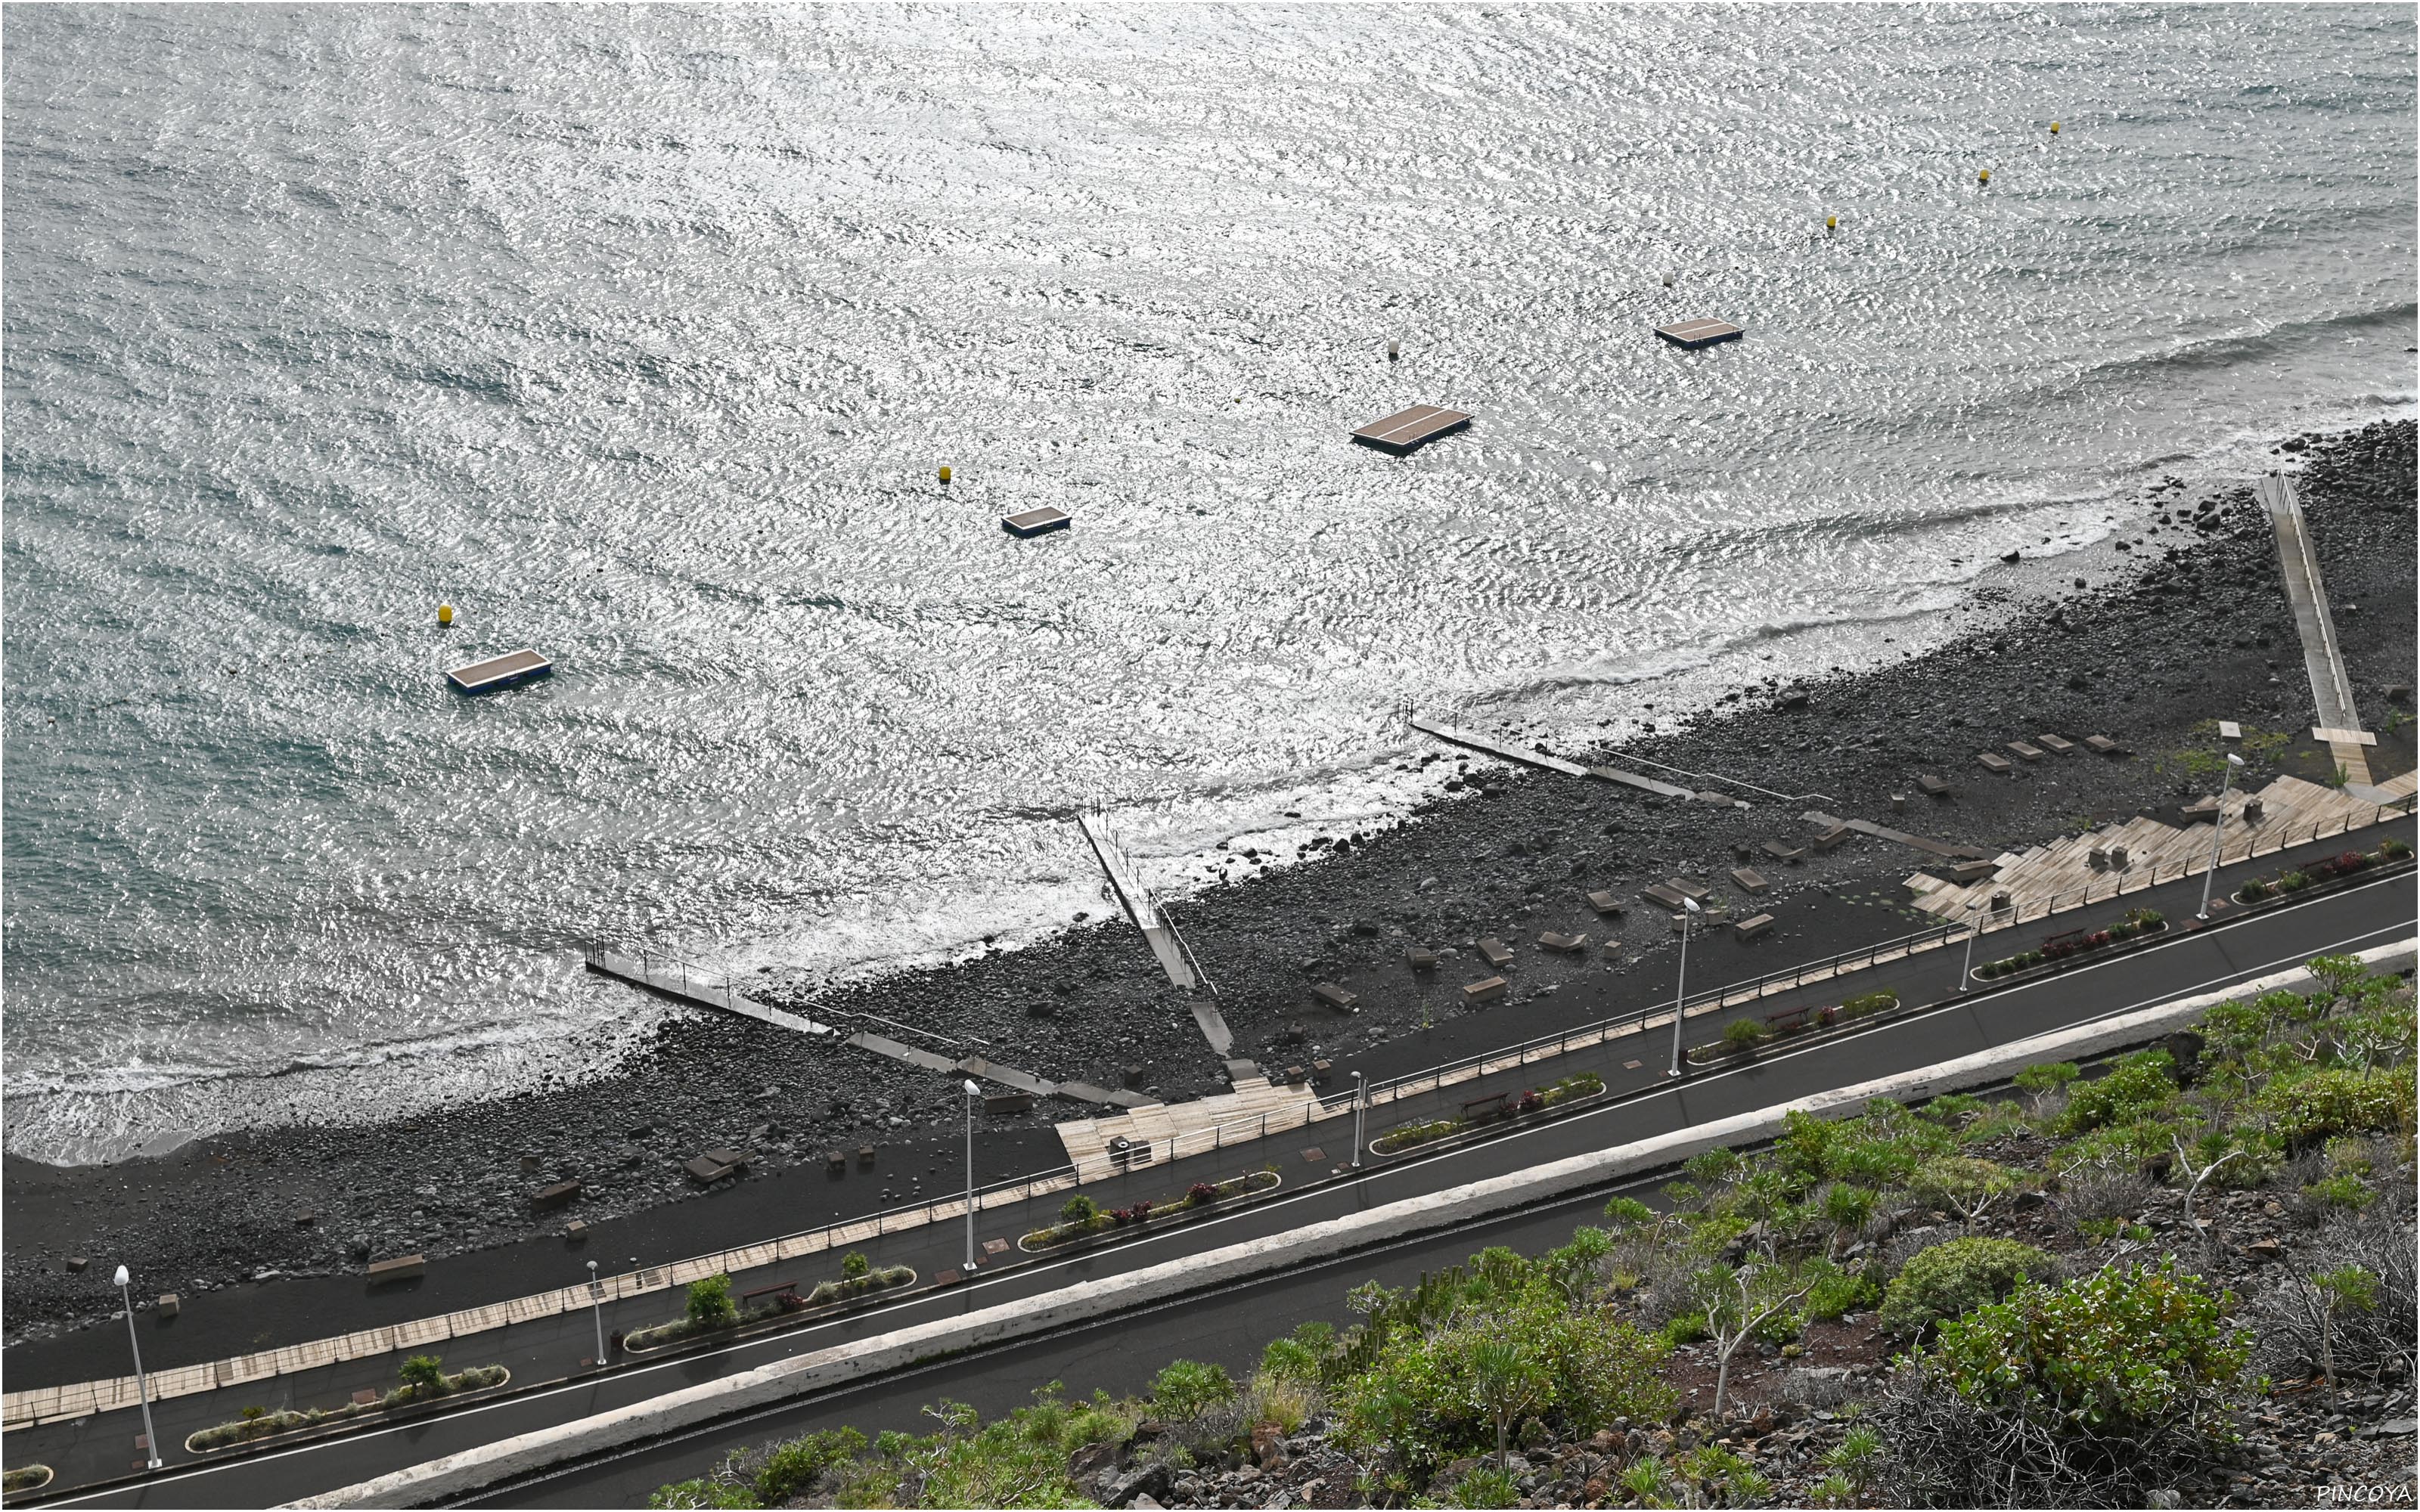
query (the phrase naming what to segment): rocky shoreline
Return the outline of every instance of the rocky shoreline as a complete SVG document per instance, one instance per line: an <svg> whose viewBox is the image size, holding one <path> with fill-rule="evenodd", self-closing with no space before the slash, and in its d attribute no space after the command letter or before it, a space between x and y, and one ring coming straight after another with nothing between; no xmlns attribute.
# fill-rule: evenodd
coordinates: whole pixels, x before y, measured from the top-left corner
<svg viewBox="0 0 2420 1512"><path fill-rule="evenodd" d="M701 1016L669 1022L651 1049L614 1073L392 1124L254 1131L201 1140L165 1157L69 1169L6 1162L6 1334L10 1342L108 1318L115 1291L66 1268L69 1257L132 1254L190 1294L261 1274L339 1272L371 1253L459 1254L561 1228L564 1215L533 1213L531 1194L559 1179L583 1182L581 1217L636 1214L701 1196L680 1163L717 1145L755 1149L760 1173L817 1160L826 1148L955 1137L963 1100L954 1079L753 1025ZM2052 601L2023 608L1987 592L1968 606L1973 631L1879 671L1737 689L1694 722L1622 745L1621 757L1739 777L1843 814L1878 817L1918 771L1946 772L1957 792L1909 826L1985 848L2040 841L2097 813L2172 808L2198 789L2174 760L2221 717L2284 733L2307 727L2309 695L2266 520L2245 486L2196 495L2166 478L2149 486L2143 522L2117 549L2131 565ZM1717 875L1746 847L1807 833L1796 803L1731 810L1645 797L1430 747L1403 762L1450 767L1450 792L1386 828L1315 841L1295 866L1245 852L1247 876L1176 905L1244 1056L1276 1066L1315 1056L1382 1077L1533 1032L1546 1011L1575 1011L1659 969L1669 943L1633 925L1629 963L1569 983L1528 977L1511 999L1469 1014L1450 1003L1451 972L1424 995L1402 962L1407 942L1457 950L1477 934L1599 928L1582 896L1596 887L1626 892L1676 872ZM1125 1081L1171 1101L1218 1089L1217 1059L1128 926L1103 918L1027 949L818 993L768 976L759 995L822 1014L872 1014L955 1036L990 1059L1054 1080ZM2411 764L2409 701L2413 642L2414 426L2387 422L2338 437L2289 440L2351 674L2387 771ZM1869 938L1892 933L1911 853L1869 841L1792 867L1774 897ZM2047 730L2112 733L2138 759L2001 779L1981 773L1973 753ZM1016 1175L1061 1160L1049 1122L1083 1110L1054 1103L987 1120L985 1177ZM1360 995L1360 1012L1341 1020L1311 1004L1310 984L1333 980ZM2278 768L2325 778L2306 738L2278 752ZM1792 959L1829 949L1804 922L1776 947ZM923 1195L903 1174L881 1196L903 1204Z"/></svg>

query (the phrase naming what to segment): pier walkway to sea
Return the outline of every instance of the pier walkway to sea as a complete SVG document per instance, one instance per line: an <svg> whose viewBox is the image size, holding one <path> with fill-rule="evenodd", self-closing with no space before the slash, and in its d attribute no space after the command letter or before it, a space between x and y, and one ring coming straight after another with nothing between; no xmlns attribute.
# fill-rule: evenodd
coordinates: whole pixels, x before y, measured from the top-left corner
<svg viewBox="0 0 2420 1512"><path fill-rule="evenodd" d="M2290 480L2278 473L2260 479L2257 491L2269 516L2275 535L2285 590L2302 644L2314 699L2316 720L2313 737L2328 744L2334 763L2344 771L2349 785L2367 789L2372 781L2366 748L2373 743L2360 728L2357 702L2336 637L2306 518Z"/></svg>
<svg viewBox="0 0 2420 1512"><path fill-rule="evenodd" d="M692 973L686 963L654 954L592 950L585 956L588 969L680 1001L725 1011L812 1036L837 1035L841 1043L927 1070L986 1080L1038 1098L1055 1096L1103 1106L1141 1106L1150 1100L1131 1091L1100 1088L1081 1081L1054 1082L973 1056L935 1053L869 1028L846 1028L825 1024L758 1002L723 983L717 983ZM963 1042L897 1024L886 1024L903 1033L917 1034L954 1049Z"/></svg>

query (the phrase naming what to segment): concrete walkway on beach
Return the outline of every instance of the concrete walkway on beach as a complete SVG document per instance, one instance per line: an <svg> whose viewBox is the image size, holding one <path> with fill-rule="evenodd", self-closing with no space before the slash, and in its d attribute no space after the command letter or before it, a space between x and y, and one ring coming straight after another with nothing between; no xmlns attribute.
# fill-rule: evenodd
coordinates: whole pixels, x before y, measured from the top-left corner
<svg viewBox="0 0 2420 1512"><path fill-rule="evenodd" d="M1083 1184L1105 1206L1173 1199L1187 1184L1273 1165L1286 1179L1278 1197L1198 1223L1145 1229L1137 1243L1029 1260L1015 1248L1018 1234L1050 1222L1073 1178L1052 1180L978 1212L976 1241L989 1248L976 1285L923 1291L772 1339L590 1370L597 1319L582 1287L495 1303L492 1321L469 1317L439 1341L429 1330L396 1329L392 1349L301 1367L154 1402L170 1472L163 1481L109 1494L110 1504L257 1505L351 1481L484 1440L644 1396L803 1347L1015 1294L1300 1221L1300 1203L1350 1206L1399 1196L1410 1186L1463 1182L1517 1159L1512 1147L1621 1138L1711 1116L1696 1088L1668 1088L1668 1016L1656 1011L1670 980L1626 982L1635 1026L1558 1054L1510 1060L1404 1099L1369 1118L1368 1136L1404 1120L1452 1112L1472 1096L1521 1089L1585 1070L1604 1076L1609 1092L1591 1111L1547 1127L1572 1131L1365 1162L1377 1174L1351 1175L1351 1108L1328 1106L1315 1123ZM2180 929L2169 940L2077 972L1973 995L1953 1011L1896 1018L1865 1031L1787 1046L1748 1076L1761 1105L1798 1086L1818 1088L1868 1077L1884 1064L1915 1067L2198 983L2240 980L2273 962L2413 928L2410 880L2404 876L2202 933ZM861 1247L878 1264L909 1264L928 1282L965 1259L964 1208L944 1199L915 1222L774 1242L610 1278L601 1321L606 1331L633 1329L676 1317L686 1278L728 1268L741 1291L787 1280L806 1288L836 1273L843 1250ZM181 1449L186 1434L237 1416L244 1406L339 1405L356 1390L392 1385L401 1351L441 1351L449 1368L504 1363L520 1389L503 1402L310 1444L201 1460ZM140 1426L129 1405L10 1430L9 1463L51 1463L66 1488L128 1474ZM1863 972L1708 1014L1690 1041L1713 1039L1728 1017L1838 1000L1844 994L1892 988L1909 1004L1954 1000L1962 953L1954 948L1904 956ZM315 1288L316 1307L295 1307L297 1293L275 1286L195 1300L194 1311L229 1309L225 1323L314 1340L363 1326L358 1281L349 1307L340 1284ZM101 1329L9 1350L11 1385L96 1374L118 1364L122 1331ZM2150 904L2184 925L2199 894L2197 877L2109 903L2110 910ZM143 1318L148 1364L180 1367L178 1328ZM2412 836L2409 819L2360 837ZM2280 864L2272 856L2242 870L2257 876Z"/></svg>

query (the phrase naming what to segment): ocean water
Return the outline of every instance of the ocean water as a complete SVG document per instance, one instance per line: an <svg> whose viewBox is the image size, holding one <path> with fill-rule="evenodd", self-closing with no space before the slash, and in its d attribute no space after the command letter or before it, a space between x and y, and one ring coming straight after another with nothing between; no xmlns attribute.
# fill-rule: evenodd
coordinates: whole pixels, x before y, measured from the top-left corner
<svg viewBox="0 0 2420 1512"><path fill-rule="evenodd" d="M2270 437L2413 412L2414 18L2409 7L1991 7L1947 8L23 8L10 10L4 82L6 1147L51 1160L103 1157L175 1130L403 1109L614 1058L661 1011L582 973L587 945L648 944L727 971L853 972L1043 933L1103 903L1072 810L1097 803L1170 887L1217 876L1223 837L1381 819L1421 790L1403 708L1558 735L1638 728L1742 677L1903 654L2011 549L2085 562L2153 477L2254 471ZM1414 401L1476 410L1471 431L1402 461L1346 445L1350 428ZM555 658L551 683L473 702L446 691L443 668L525 644ZM1694 355L1664 348L1648 327L1708 314L1747 326L1747 340ZM1075 513L1074 532L1017 543L997 517L1047 502Z"/></svg>

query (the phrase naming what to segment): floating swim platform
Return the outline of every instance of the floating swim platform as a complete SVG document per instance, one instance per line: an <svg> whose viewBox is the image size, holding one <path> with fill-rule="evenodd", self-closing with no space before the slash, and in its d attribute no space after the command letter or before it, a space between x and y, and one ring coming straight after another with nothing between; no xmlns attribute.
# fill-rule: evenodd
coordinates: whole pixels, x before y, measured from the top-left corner
<svg viewBox="0 0 2420 1512"><path fill-rule="evenodd" d="M496 690L551 675L551 662L533 650L523 648L483 661L452 670L447 675L450 683L459 691L470 693Z"/></svg>
<svg viewBox="0 0 2420 1512"><path fill-rule="evenodd" d="M1001 520L1002 528L1011 534L1024 538L1070 528L1073 517L1059 509L1046 506L1005 517Z"/></svg>
<svg viewBox="0 0 2420 1512"><path fill-rule="evenodd" d="M1352 440L1400 455L1406 455L1431 440L1466 429L1474 417L1470 413L1422 404L1392 414L1352 432Z"/></svg>
<svg viewBox="0 0 2420 1512"><path fill-rule="evenodd" d="M1679 322L1655 329L1655 334L1672 344L1692 350L1741 338L1745 333L1742 328L1719 319L1702 318Z"/></svg>

